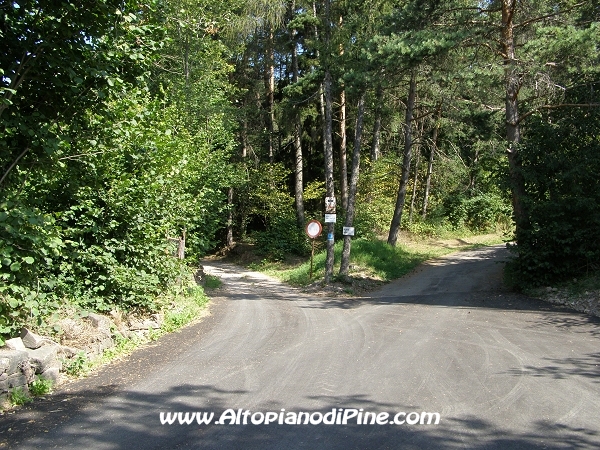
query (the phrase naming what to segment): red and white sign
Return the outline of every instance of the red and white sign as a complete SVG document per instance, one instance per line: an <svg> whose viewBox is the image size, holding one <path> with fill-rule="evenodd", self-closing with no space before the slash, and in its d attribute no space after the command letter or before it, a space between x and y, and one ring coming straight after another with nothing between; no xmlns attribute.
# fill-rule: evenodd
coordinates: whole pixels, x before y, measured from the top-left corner
<svg viewBox="0 0 600 450"><path fill-rule="evenodd" d="M322 232L322 226L320 222L316 220L312 220L307 224L306 228L306 232L309 237L309 238L314 239L318 237Z"/></svg>

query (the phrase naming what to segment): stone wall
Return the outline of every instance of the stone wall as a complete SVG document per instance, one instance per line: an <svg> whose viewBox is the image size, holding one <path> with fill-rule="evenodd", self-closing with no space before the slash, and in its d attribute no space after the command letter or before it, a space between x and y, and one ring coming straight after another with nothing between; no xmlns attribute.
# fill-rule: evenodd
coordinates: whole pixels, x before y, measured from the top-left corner
<svg viewBox="0 0 600 450"><path fill-rule="evenodd" d="M61 357L65 357L65 349L60 344L37 335L24 328L20 337L7 340L5 346L0 349L0 397L4 399L8 398L9 392L14 389L20 388L27 392L30 383L39 375L54 382L58 381L61 368Z"/></svg>
<svg viewBox="0 0 600 450"><path fill-rule="evenodd" d="M19 388L28 391L28 386L38 376L51 380L55 384L61 381L62 364L82 353L90 360L102 354L105 350L115 346L115 337L131 338L137 336L142 338L148 334L149 330L160 328L163 318L159 313L145 318L124 317L114 313L110 317L89 312L85 317L75 318L71 317L63 319L57 324L62 330L60 343L48 338L36 334L23 327L19 337L7 340L4 347L0 347L0 402L7 400L11 390Z"/></svg>

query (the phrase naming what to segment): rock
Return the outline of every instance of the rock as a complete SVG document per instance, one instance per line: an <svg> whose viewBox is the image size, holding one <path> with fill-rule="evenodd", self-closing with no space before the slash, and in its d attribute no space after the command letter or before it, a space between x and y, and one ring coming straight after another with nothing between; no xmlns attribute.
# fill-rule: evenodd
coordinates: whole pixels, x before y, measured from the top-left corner
<svg viewBox="0 0 600 450"><path fill-rule="evenodd" d="M113 323L108 317L104 316L94 313L90 313L87 317L87 319L91 324L102 336L100 339L104 339L104 337L112 337L112 329L117 327Z"/></svg>
<svg viewBox="0 0 600 450"><path fill-rule="evenodd" d="M150 319L146 319L141 322L136 320L131 320L129 329L133 331L142 330L157 329L161 326L156 322Z"/></svg>
<svg viewBox="0 0 600 450"><path fill-rule="evenodd" d="M26 351L4 349L0 349L0 367L1 367L0 371L6 372L10 375L19 371L21 365L28 361L28 355Z"/></svg>
<svg viewBox="0 0 600 450"><path fill-rule="evenodd" d="M152 314L151 316L156 324L157 324L158 328L160 328L164 322L164 315L160 313L154 313L156 314Z"/></svg>
<svg viewBox="0 0 600 450"><path fill-rule="evenodd" d="M6 372L10 366L10 359L7 357L1 357L0 360L0 374L2 374L6 373Z"/></svg>
<svg viewBox="0 0 600 450"><path fill-rule="evenodd" d="M20 337L25 347L29 349L36 349L45 344L43 343L49 342L49 340L32 332L26 328L22 328Z"/></svg>
<svg viewBox="0 0 600 450"><path fill-rule="evenodd" d="M81 350L77 348L66 346L62 346L62 345L58 347L57 352L57 357L65 359L65 358L68 359L73 357L82 351L83 350Z"/></svg>
<svg viewBox="0 0 600 450"><path fill-rule="evenodd" d="M34 368L30 365L29 360L25 360L27 361L23 361L19 366L19 369L21 372L25 377L27 381L26 385L27 384L31 383L35 378L35 372ZM10 374L9 377L10 379Z"/></svg>
<svg viewBox="0 0 600 450"><path fill-rule="evenodd" d="M196 284L203 286L205 286L206 282L206 275L204 271L204 269L202 265L200 265L196 272L195 271L194 277Z"/></svg>
<svg viewBox="0 0 600 450"><path fill-rule="evenodd" d="M94 313L89 313L87 317L87 318L95 328L102 328L106 329L106 328L110 329L111 321L107 317Z"/></svg>
<svg viewBox="0 0 600 450"><path fill-rule="evenodd" d="M60 380L60 371L58 367L50 367L39 376L41 377L50 380L54 383L52 384L57 384Z"/></svg>
<svg viewBox="0 0 600 450"><path fill-rule="evenodd" d="M59 346L55 345L53 346L48 345L35 349L28 350L30 364L34 369L36 374L40 374L52 367L56 367L60 369L61 364L58 360L58 354Z"/></svg>
<svg viewBox="0 0 600 450"><path fill-rule="evenodd" d="M19 337L20 338L15 338L9 339L5 341L5 345L8 349L13 350L18 350L22 351L26 350L26 348L21 338Z"/></svg>
<svg viewBox="0 0 600 450"><path fill-rule="evenodd" d="M105 350L113 347L114 346L114 342L112 338L105 338L107 339L103 339L96 344L98 351L99 355L100 354Z"/></svg>
<svg viewBox="0 0 600 450"><path fill-rule="evenodd" d="M6 385L7 389L12 389L20 387L26 387L31 380L25 374L21 373L16 373L9 376L6 381Z"/></svg>

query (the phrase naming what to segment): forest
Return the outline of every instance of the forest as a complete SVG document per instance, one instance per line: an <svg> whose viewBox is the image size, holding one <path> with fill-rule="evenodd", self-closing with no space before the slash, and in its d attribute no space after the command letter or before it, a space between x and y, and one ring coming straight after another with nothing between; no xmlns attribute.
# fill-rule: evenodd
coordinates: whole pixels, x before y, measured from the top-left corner
<svg viewBox="0 0 600 450"><path fill-rule="evenodd" d="M24 324L41 323L67 303L90 311L154 310L157 299L198 266L198 259L212 250L249 239L270 259L311 252L304 228L310 219L324 220L325 197L336 197L337 221L324 224L321 242L328 254L325 282L348 273L352 239L383 239L395 247L401 231L430 236L443 231L505 231L514 256L507 269L518 286L540 286L600 270L600 4L597 0L483 0L312 0L221 0L82 0L78 2L42 0L0 0L0 336L11 336ZM334 241L344 240L341 261L333 261ZM177 240L185 236L185 259L175 258ZM355 237L343 236L342 227L355 227Z"/></svg>

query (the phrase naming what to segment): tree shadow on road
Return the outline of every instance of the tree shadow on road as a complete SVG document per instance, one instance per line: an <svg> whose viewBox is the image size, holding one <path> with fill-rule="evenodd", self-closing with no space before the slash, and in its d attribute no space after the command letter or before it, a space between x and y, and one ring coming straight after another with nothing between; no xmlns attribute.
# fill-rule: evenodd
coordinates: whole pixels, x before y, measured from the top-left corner
<svg viewBox="0 0 600 450"><path fill-rule="evenodd" d="M568 379L575 377L589 378L593 383L600 383L600 352L596 353L590 353L580 357L564 358L542 358L542 361L546 361L548 365L536 366L531 366L527 365L522 368L511 369L504 373L518 376L527 375L535 377L548 377L559 380Z"/></svg>
<svg viewBox="0 0 600 450"><path fill-rule="evenodd" d="M367 396L308 396L298 401L274 400L254 405L244 405L239 403L248 392L241 390L226 391L209 385L185 384L160 393L116 392L114 385L80 391L75 396L66 393L57 395L33 406L29 414L19 414L6 418L0 427L0 448L11 448L176 449L194 448L211 449L461 449L487 450L527 449L586 449L599 448L600 438L596 431L541 421L522 423L522 431L515 432L481 418L462 414L442 414L439 425L357 424L351 420L345 425L280 425L275 423L267 425L216 425L182 424L160 425L159 412L214 412L216 420L226 409L251 408L252 412L282 411L293 412L320 412L324 414L336 409L362 409L372 412L398 412L423 411L422 405L400 405L370 401Z"/></svg>

